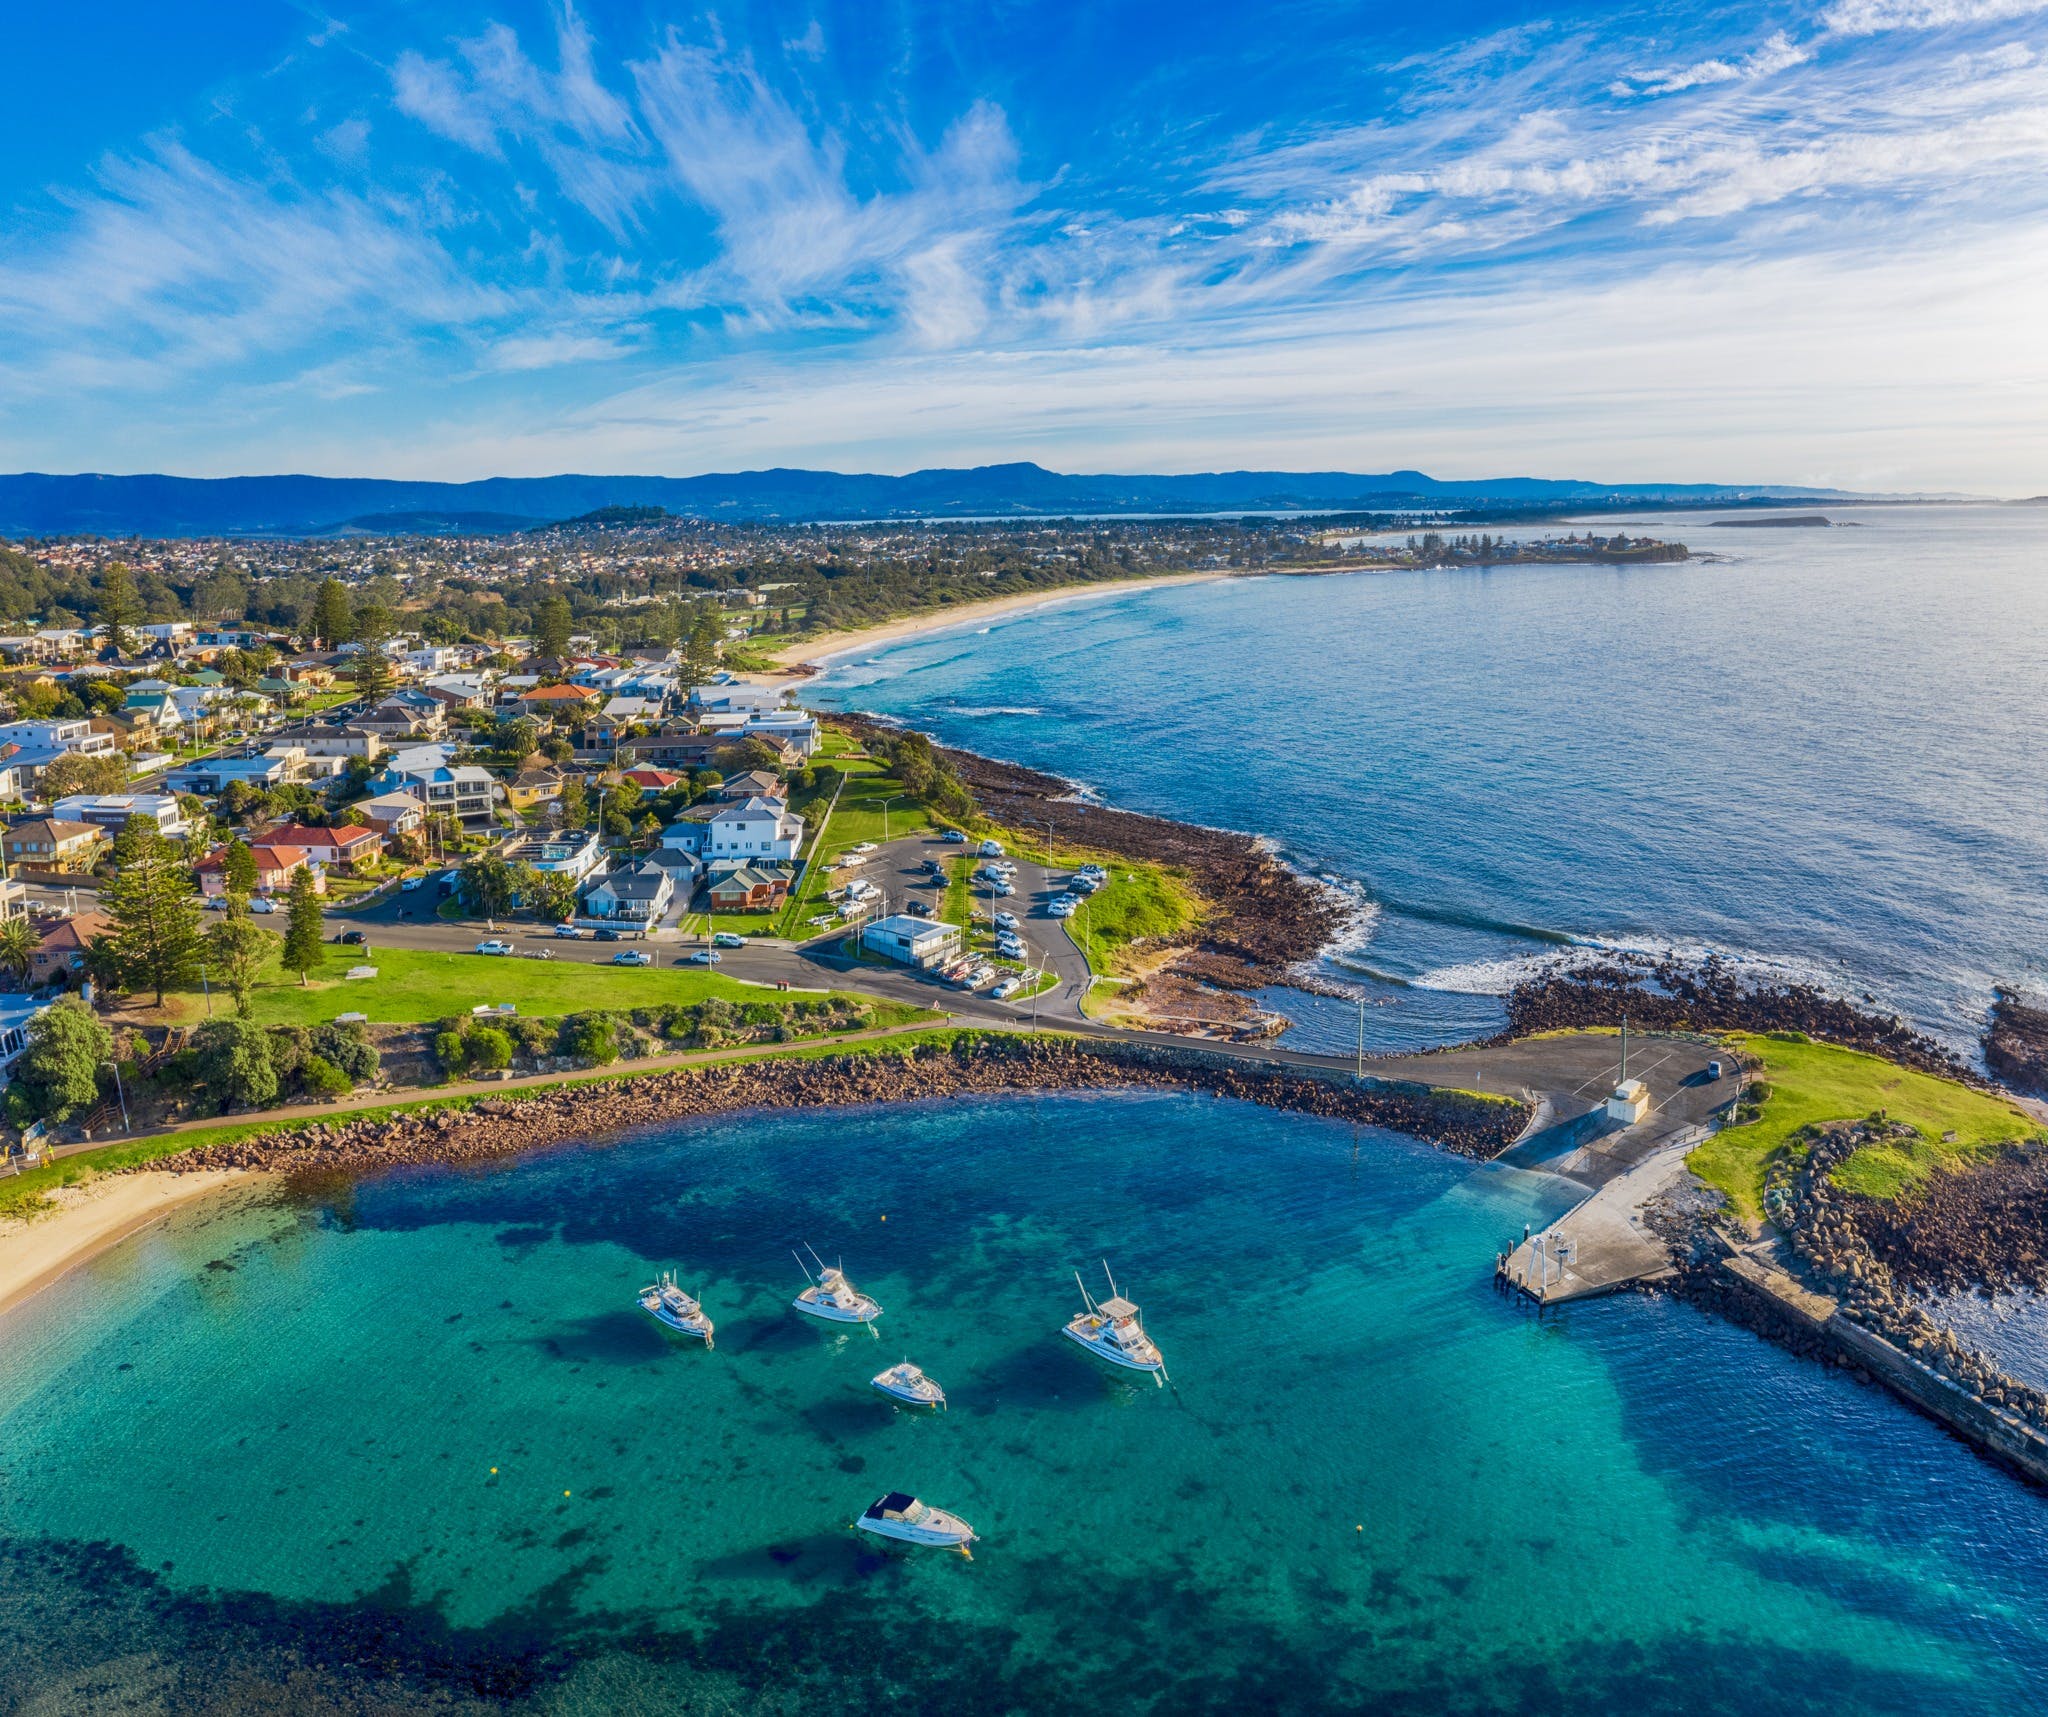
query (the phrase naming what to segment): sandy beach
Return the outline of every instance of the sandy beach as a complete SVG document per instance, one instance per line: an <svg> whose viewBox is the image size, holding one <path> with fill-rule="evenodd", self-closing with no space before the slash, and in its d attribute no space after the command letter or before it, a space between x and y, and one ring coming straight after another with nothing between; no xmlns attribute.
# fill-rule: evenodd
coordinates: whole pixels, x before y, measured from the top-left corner
<svg viewBox="0 0 2048 1717"><path fill-rule="evenodd" d="M789 643L772 652L772 658L785 669L804 663L818 663L859 650L865 652L887 647L925 634L947 630L1039 608L1127 593L1133 590L1215 581L1233 575L1214 571L1108 581L1022 595L952 605L947 608Z"/></svg>
<svg viewBox="0 0 2048 1717"><path fill-rule="evenodd" d="M145 1172L99 1176L81 1185L56 1189L50 1196L57 1209L35 1217L0 1224L0 1314L4 1314L85 1261L158 1220L176 1208L233 1184L248 1184L255 1178L242 1170L215 1170L189 1173Z"/></svg>

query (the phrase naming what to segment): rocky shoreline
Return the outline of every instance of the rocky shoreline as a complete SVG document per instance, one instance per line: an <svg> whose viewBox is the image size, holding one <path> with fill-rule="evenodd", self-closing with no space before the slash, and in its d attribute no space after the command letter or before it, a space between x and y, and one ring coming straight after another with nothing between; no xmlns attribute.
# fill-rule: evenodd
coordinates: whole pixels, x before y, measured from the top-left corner
<svg viewBox="0 0 2048 1717"><path fill-rule="evenodd" d="M1997 987L1982 1042L1986 1064L1997 1077L2024 1095L2048 1096L2048 1007L2007 987Z"/></svg>
<svg viewBox="0 0 2048 1717"><path fill-rule="evenodd" d="M485 1099L391 1116L301 1124L230 1142L200 1146L151 1165L176 1172L232 1168L302 1174L486 1161L572 1141L593 1142L664 1122L764 1109L860 1105L1032 1091L1187 1090L1399 1131L1472 1158L1490 1159L1514 1141L1529 1117L1527 1105L1408 1085L1323 1075L1313 1071L1233 1062L1193 1049L965 1033L951 1044L859 1051L821 1058L775 1058L681 1069L587 1086L546 1088L515 1099Z"/></svg>
<svg viewBox="0 0 2048 1717"><path fill-rule="evenodd" d="M1796 1032L1889 1059L1907 1067L1981 1088L1989 1083L1951 1050L1892 1016L1871 1013L1807 984L1766 984L1742 977L1716 956L1693 965L1673 958L1622 953L1577 959L1562 958L1515 985L1506 998L1508 1024L1496 1043L1547 1031L1616 1026L1624 1019L1643 1030Z"/></svg>

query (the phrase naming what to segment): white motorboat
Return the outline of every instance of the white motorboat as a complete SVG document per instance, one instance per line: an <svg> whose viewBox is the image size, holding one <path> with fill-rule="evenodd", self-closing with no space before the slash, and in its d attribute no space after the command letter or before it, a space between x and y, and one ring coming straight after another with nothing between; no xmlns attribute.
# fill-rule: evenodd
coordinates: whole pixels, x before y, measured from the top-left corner
<svg viewBox="0 0 2048 1717"><path fill-rule="evenodd" d="M1138 1306L1120 1296L1105 1260L1104 1269L1112 1290L1111 1297L1098 1303L1091 1300L1076 1271L1086 1309L1067 1323L1063 1333L1098 1357L1118 1366L1150 1374L1162 1388L1167 1375L1162 1353L1142 1329Z"/></svg>
<svg viewBox="0 0 2048 1717"><path fill-rule="evenodd" d="M655 1283L640 1290L638 1298L642 1308L659 1322L681 1333L701 1338L708 1348L713 1345L714 1323L703 1311L701 1305L678 1286L672 1272L664 1272Z"/></svg>
<svg viewBox="0 0 2048 1717"><path fill-rule="evenodd" d="M879 1333L871 1328L883 1311L879 1302L857 1290L839 1267L823 1265L813 1251L812 1258L818 1269L811 1285L791 1302L798 1311L825 1321L868 1325L879 1340ZM799 1254L798 1261L808 1277L812 1273Z"/></svg>
<svg viewBox="0 0 2048 1717"><path fill-rule="evenodd" d="M944 1390L917 1366L906 1360L896 1366L886 1369L871 1379L871 1387L895 1400L911 1406L945 1408L947 1404Z"/></svg>
<svg viewBox="0 0 2048 1717"><path fill-rule="evenodd" d="M967 1523L956 1516L927 1505L905 1493L891 1492L878 1499L854 1524L862 1531L908 1543L956 1549L971 1559L970 1546L978 1537Z"/></svg>

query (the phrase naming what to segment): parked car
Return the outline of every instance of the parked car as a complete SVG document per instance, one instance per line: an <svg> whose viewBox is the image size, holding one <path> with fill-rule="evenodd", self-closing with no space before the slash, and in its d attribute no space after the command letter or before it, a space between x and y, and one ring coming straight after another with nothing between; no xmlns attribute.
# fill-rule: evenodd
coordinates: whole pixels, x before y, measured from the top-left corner
<svg viewBox="0 0 2048 1717"><path fill-rule="evenodd" d="M720 963L721 955L710 949L702 949L690 952L680 960L678 964L713 965Z"/></svg>
<svg viewBox="0 0 2048 1717"><path fill-rule="evenodd" d="M1071 918L1078 909L1078 904L1070 899L1062 898L1051 903L1047 909L1050 916L1059 919Z"/></svg>
<svg viewBox="0 0 2048 1717"><path fill-rule="evenodd" d="M978 846L977 851L980 856L999 858L1004 856L1004 849L1000 842L993 839L984 839Z"/></svg>
<svg viewBox="0 0 2048 1717"><path fill-rule="evenodd" d="M990 992L992 999L1006 999L1022 987L1022 978L1014 976L1006 977L995 985Z"/></svg>
<svg viewBox="0 0 2048 1717"><path fill-rule="evenodd" d="M204 902L204 908L208 910L223 911L228 909L231 903L226 895L208 897Z"/></svg>
<svg viewBox="0 0 2048 1717"><path fill-rule="evenodd" d="M1014 913L1007 911L1000 911L995 914L994 922L998 929L1015 931L1019 926L1019 921Z"/></svg>
<svg viewBox="0 0 2048 1717"><path fill-rule="evenodd" d="M474 951L479 955L496 956L510 956L514 950L510 942L498 939L491 939L478 943Z"/></svg>
<svg viewBox="0 0 2048 1717"><path fill-rule="evenodd" d="M968 838L963 831L955 828L948 828L943 831L941 838L946 844L965 844Z"/></svg>
<svg viewBox="0 0 2048 1717"><path fill-rule="evenodd" d="M565 939L581 939L583 932L573 924L563 923L555 926L553 932L555 937Z"/></svg>
<svg viewBox="0 0 2048 1717"><path fill-rule="evenodd" d="M943 861L935 857L928 857L922 862L924 871L935 876L944 876L947 867Z"/></svg>
<svg viewBox="0 0 2048 1717"><path fill-rule="evenodd" d="M606 927L600 927L592 932L592 940L600 942L615 942L621 939L620 934L617 930Z"/></svg>
<svg viewBox="0 0 2048 1717"><path fill-rule="evenodd" d="M1006 881L999 881L993 885L991 891L993 895L999 898L1008 898L1015 894L1014 886Z"/></svg>
<svg viewBox="0 0 2048 1717"><path fill-rule="evenodd" d="M259 896L252 899L249 904L249 908L252 913L263 915L273 914L279 909L274 901L266 897Z"/></svg>
<svg viewBox="0 0 2048 1717"><path fill-rule="evenodd" d="M361 946L366 944L367 940L366 933L359 929L350 929L339 934L334 939L337 944L348 946Z"/></svg>
<svg viewBox="0 0 2048 1717"><path fill-rule="evenodd" d="M643 950L623 950L613 955L610 963L619 966L652 966L654 956Z"/></svg>
<svg viewBox="0 0 2048 1717"><path fill-rule="evenodd" d="M863 841L855 844L849 851L863 856L879 849L877 843L870 841Z"/></svg>
<svg viewBox="0 0 2048 1717"><path fill-rule="evenodd" d="M400 887L401 892L411 892L420 888L427 879L424 875L409 876L401 882Z"/></svg>
<svg viewBox="0 0 2048 1717"><path fill-rule="evenodd" d="M711 945L715 948L745 948L748 944L748 939L743 935L730 931L715 933L711 939Z"/></svg>

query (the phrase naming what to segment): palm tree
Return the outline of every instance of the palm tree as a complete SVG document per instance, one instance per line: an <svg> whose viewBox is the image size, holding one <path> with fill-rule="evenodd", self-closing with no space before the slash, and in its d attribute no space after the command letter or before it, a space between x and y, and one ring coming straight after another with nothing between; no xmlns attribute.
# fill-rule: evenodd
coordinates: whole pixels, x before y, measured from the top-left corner
<svg viewBox="0 0 2048 1717"><path fill-rule="evenodd" d="M0 926L0 968L19 981L26 981L32 969L33 961L40 939L29 919L20 916Z"/></svg>

